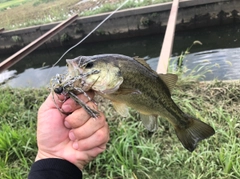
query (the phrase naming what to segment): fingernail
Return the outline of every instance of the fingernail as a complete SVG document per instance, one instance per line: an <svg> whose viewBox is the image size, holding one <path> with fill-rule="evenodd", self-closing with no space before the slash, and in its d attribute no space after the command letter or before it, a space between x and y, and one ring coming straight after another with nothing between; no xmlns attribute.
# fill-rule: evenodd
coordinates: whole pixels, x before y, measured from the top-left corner
<svg viewBox="0 0 240 179"><path fill-rule="evenodd" d="M62 108L64 112L71 112L72 110L72 109L71 105L63 105Z"/></svg>
<svg viewBox="0 0 240 179"><path fill-rule="evenodd" d="M74 142L73 144L73 148L77 150L78 148L78 142Z"/></svg>
<svg viewBox="0 0 240 179"><path fill-rule="evenodd" d="M71 131L70 130L69 135L70 140L74 141L76 138L73 132Z"/></svg>
<svg viewBox="0 0 240 179"><path fill-rule="evenodd" d="M66 121L64 121L64 124L66 128L70 129L71 128L70 124Z"/></svg>

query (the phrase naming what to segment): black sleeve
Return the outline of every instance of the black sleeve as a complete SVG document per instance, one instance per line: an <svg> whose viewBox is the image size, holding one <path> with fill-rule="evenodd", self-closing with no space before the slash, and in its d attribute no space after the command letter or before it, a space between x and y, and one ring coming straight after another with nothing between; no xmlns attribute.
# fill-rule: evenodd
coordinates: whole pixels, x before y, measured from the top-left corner
<svg viewBox="0 0 240 179"><path fill-rule="evenodd" d="M43 159L36 162L31 166L31 169L29 174L28 179L82 179L82 172L73 164L65 160L53 158L48 158L50 159Z"/></svg>

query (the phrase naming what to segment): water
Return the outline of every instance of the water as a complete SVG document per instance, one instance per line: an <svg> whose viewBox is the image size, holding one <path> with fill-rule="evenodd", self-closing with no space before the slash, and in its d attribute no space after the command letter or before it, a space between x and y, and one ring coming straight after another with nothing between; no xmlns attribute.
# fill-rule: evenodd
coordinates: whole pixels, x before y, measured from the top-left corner
<svg viewBox="0 0 240 179"><path fill-rule="evenodd" d="M55 49L46 46L46 48L42 50L36 50L9 69L0 75L0 83L8 79L7 85L14 87L42 87L48 85L51 78L58 73L64 73L66 70L66 66L65 59L71 59L81 55L91 55L107 53L116 53L131 56L137 56L145 58L152 68L156 69L157 64L163 39L163 35L162 34L150 36L119 40L89 44L82 44L69 52L57 66L50 68L69 47L62 47ZM211 80L215 79L224 80L229 80L240 79L240 38L240 24L237 25L232 25L181 32L176 33L173 49L173 58L179 55L184 51L196 40L202 41L203 45L194 45L190 51L191 53L187 55L184 61L185 66L190 69L201 68L200 73L211 66L211 73L207 73L204 80ZM0 56L0 61L2 61L11 55Z"/></svg>
<svg viewBox="0 0 240 179"><path fill-rule="evenodd" d="M207 81L216 79L221 80L236 80L240 79L240 48L230 48L228 49L221 49L211 50L200 52L198 52L187 55L184 61L184 65L189 69L193 69L198 72L194 73L195 74L204 74L205 77L201 80ZM153 69L156 70L156 65L159 60L157 56L156 58L151 58L148 62ZM173 58L172 62L176 62L176 58Z"/></svg>

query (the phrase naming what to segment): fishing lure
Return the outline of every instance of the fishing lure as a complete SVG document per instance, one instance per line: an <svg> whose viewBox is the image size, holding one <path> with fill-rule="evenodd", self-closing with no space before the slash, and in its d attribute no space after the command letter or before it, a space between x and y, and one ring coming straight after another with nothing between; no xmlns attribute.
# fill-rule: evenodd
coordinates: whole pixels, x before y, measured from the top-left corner
<svg viewBox="0 0 240 179"><path fill-rule="evenodd" d="M100 71L96 70L91 71L91 72L83 74L79 74L78 76L74 76L72 77L67 74L56 74L56 76L52 78L50 82L51 86L51 89L53 100L58 110L64 114L68 114L65 112L57 105L56 100L54 96L54 92L55 93L58 95L56 96L61 95L65 96L64 100L61 100L58 98L59 101L63 103L64 102L70 97L71 98L75 101L82 107L86 110L91 117L97 118L97 117L99 114L99 112L93 109L92 109L88 106L79 98L78 98L77 94L84 94L88 99L88 100L93 102L97 105L95 101L91 98L89 96L81 87L82 86L77 86L76 87L75 82L81 81L81 85L83 85L83 83L82 79L90 75L100 73L98 72Z"/></svg>

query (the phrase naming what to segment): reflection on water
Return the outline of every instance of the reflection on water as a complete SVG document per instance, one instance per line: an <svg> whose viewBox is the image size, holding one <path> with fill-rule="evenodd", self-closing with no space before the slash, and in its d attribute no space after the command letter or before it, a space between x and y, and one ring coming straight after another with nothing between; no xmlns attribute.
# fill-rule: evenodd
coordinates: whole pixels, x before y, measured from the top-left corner
<svg viewBox="0 0 240 179"><path fill-rule="evenodd" d="M220 80L229 80L240 79L240 48L232 48L230 49L223 49L213 50L195 53L193 54L189 54L186 58L186 64L187 68L191 69L198 65L209 67L211 67L211 73L207 73L205 80L219 79Z"/></svg>
<svg viewBox="0 0 240 179"><path fill-rule="evenodd" d="M5 82L5 81L15 77L15 73L18 71L14 70L11 70L9 71L7 70L3 72L0 74L0 84Z"/></svg>
<svg viewBox="0 0 240 179"><path fill-rule="evenodd" d="M231 49L224 49L212 50L200 52L189 54L185 57L184 62L184 66L186 66L188 70L189 69L193 69L198 72L195 74L202 73L206 74L204 80L209 81L207 80L212 80L216 79L221 80L236 80L240 79L240 48L233 48ZM156 70L158 61L159 59L157 56L156 58L152 58L147 61L154 70ZM176 56L173 60L173 62L176 58Z"/></svg>
<svg viewBox="0 0 240 179"><path fill-rule="evenodd" d="M152 68L156 69L157 64L163 39L163 35L155 35L146 37L127 39L96 43L94 44L82 44L68 53L58 65L52 68L50 68L69 47L63 47L56 49L52 49L46 46L46 49L33 52L8 70L0 74L0 83L8 79L7 85L14 87L40 87L48 85L51 78L58 73L63 74L66 70L66 66L65 59L71 59L81 55L91 55L109 53L116 53L131 56L137 56L145 58ZM209 29L208 28L195 31L181 32L176 34L173 49L173 56L176 56L187 49L196 40L202 41L203 45L196 45L191 49L191 53L186 56L184 64L188 69L193 69L199 66L200 72L201 72L210 67L212 72L206 74L206 78L203 80L211 80L216 79L223 80L240 79L240 39L238 39L240 32L240 25L233 25L231 26L218 27ZM7 58L10 55L0 56L0 62Z"/></svg>
<svg viewBox="0 0 240 179"><path fill-rule="evenodd" d="M48 85L50 80L50 77L54 76L58 73L63 73L61 72L66 71L66 67L65 66L61 67L57 66L49 70L51 68L45 67L37 68L35 69L31 68L27 69L22 73L15 76L15 78L10 79L7 83L7 85L14 87L43 87Z"/></svg>

